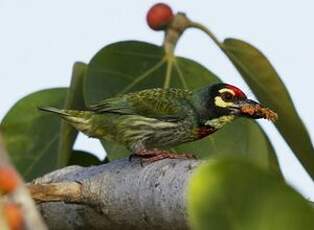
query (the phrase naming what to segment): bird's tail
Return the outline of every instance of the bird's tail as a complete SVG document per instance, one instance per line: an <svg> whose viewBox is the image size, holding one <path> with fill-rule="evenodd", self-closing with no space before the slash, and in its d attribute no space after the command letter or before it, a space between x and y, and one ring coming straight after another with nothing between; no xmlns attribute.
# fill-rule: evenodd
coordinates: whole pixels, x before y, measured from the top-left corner
<svg viewBox="0 0 314 230"><path fill-rule="evenodd" d="M70 116L70 114L65 111L67 110L64 110L58 109L54 107L44 106L40 106L39 105L38 110L42 111L47 112L58 114L58 115L63 117L64 116Z"/></svg>
<svg viewBox="0 0 314 230"><path fill-rule="evenodd" d="M53 113L59 116L69 123L72 126L80 131L81 131L89 136L93 136L92 126L91 124L91 120L93 113L94 112L88 111L82 111L74 110L60 109L52 107L43 107L41 106L37 108L41 111Z"/></svg>

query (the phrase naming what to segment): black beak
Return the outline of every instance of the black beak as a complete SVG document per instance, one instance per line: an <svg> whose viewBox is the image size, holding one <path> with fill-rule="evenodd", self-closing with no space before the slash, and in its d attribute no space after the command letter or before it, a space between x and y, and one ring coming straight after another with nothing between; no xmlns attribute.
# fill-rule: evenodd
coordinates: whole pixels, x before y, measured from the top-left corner
<svg viewBox="0 0 314 230"><path fill-rule="evenodd" d="M261 104L253 100L249 99L245 99L236 103L235 105L231 107L231 113L238 116L245 117L249 118L256 119L264 118L264 115L256 111L261 108L265 108Z"/></svg>

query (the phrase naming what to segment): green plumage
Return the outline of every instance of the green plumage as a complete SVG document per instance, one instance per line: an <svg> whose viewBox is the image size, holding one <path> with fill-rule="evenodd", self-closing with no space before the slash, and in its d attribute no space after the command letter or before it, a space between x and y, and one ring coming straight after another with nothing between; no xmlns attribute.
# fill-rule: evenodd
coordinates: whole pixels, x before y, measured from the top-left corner
<svg viewBox="0 0 314 230"><path fill-rule="evenodd" d="M172 146L197 139L194 130L198 125L191 103L192 95L191 91L179 89L150 89L106 99L95 105L89 107L90 111L60 110L49 107L41 107L40 109L46 111L56 113L69 123L74 127L91 137L102 139L106 139L127 146L130 150L134 150L139 147L151 148L156 147L165 147Z"/></svg>
<svg viewBox="0 0 314 230"><path fill-rule="evenodd" d="M228 89L230 92L230 85L220 83L204 87L204 88L194 91L179 89L150 89L106 99L95 105L89 106L88 111L64 110L48 107L41 107L40 109L46 111L56 113L74 127L91 137L109 140L126 146L127 148L136 153L141 152L142 155L151 153L143 153L143 150L175 146L183 143L193 141L205 137L220 128L225 124L233 120L235 116L231 115L235 111L224 107L217 107L215 99ZM246 99L245 95L243 94L234 96L235 102Z"/></svg>
<svg viewBox="0 0 314 230"><path fill-rule="evenodd" d="M178 119L183 117L189 100L191 100L192 92L187 90L177 89L148 89L150 90L145 90L134 93L131 93L117 97L106 99L102 101L96 105L90 106L91 109L99 113L112 112L121 114L132 115L141 115L147 117L162 119L163 120L169 118Z"/></svg>

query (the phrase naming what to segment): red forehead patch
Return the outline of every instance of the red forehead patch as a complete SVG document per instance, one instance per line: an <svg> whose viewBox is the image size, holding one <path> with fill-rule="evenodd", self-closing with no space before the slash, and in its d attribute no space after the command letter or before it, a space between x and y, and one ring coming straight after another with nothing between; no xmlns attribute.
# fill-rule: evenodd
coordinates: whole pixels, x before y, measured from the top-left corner
<svg viewBox="0 0 314 230"><path fill-rule="evenodd" d="M231 90L235 93L235 96L240 97L246 97L246 96L243 92L243 91L236 87L232 85L226 84L226 88L227 88Z"/></svg>

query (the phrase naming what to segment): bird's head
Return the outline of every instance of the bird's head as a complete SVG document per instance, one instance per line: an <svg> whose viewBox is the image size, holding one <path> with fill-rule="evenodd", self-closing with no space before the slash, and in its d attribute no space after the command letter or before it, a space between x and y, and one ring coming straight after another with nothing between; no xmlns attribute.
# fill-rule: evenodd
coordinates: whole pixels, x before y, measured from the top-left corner
<svg viewBox="0 0 314 230"><path fill-rule="evenodd" d="M250 114L243 113L241 107L251 105L256 106L258 103L252 100L248 99L244 92L238 88L232 85L223 83L220 83L209 86L209 98L208 100L209 106L217 117L229 115L233 115L240 116L250 117L255 119L262 118L254 114L250 115Z"/></svg>
<svg viewBox="0 0 314 230"><path fill-rule="evenodd" d="M244 92L238 88L232 85L223 83L217 83L219 84L214 84L207 87L205 95L207 95L206 103L205 107L209 110L212 117L218 117L226 116L245 117L255 119L264 118L272 120L277 120L277 114L255 101L247 98Z"/></svg>

